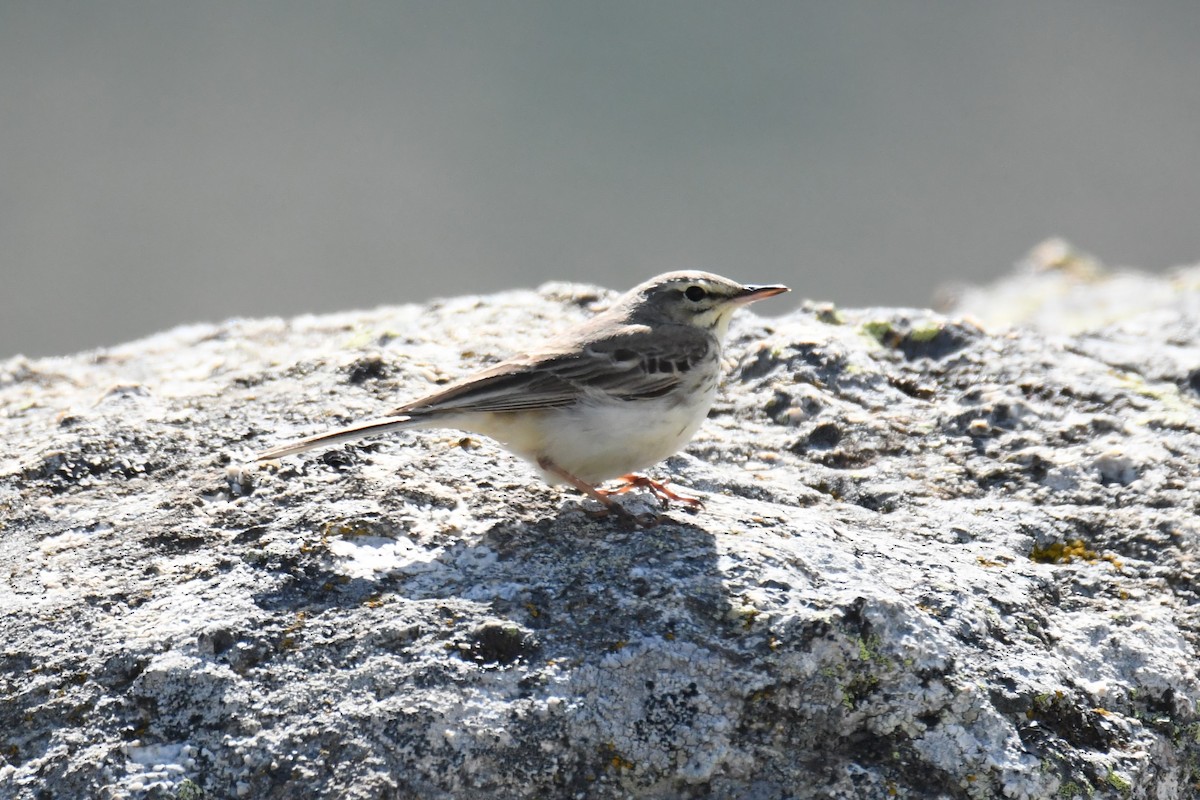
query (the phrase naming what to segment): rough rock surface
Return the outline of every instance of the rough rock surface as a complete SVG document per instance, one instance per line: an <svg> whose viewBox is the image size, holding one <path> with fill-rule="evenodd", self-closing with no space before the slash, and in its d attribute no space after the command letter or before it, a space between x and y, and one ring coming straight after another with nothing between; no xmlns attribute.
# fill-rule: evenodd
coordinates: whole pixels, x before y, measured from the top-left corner
<svg viewBox="0 0 1200 800"><path fill-rule="evenodd" d="M0 798L992 798L1190 798L1200 791L1200 674L1196 552L1200 525L1200 269L1164 277L1121 277L1138 313L1070 333L1049 326L981 329L983 293L950 317L919 310L806 308L779 320L743 315L733 328L723 395L694 443L662 470L707 501L702 513L671 509L657 528L632 531L585 514L590 502L538 483L529 468L492 444L448 431L404 434L246 470L250 453L283 439L367 416L581 318L608 293L564 286L349 314L194 326L78 357L0 362ZM1108 280L1097 271L1080 279L1079 292ZM630 495L635 511L651 507L650 497Z"/></svg>

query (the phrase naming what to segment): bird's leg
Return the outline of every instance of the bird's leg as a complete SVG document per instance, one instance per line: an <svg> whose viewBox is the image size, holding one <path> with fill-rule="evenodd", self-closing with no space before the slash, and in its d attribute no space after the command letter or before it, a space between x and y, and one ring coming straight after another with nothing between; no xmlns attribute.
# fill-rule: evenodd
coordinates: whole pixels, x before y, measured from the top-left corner
<svg viewBox="0 0 1200 800"><path fill-rule="evenodd" d="M548 459L543 457L538 459L538 466L545 471L550 473L563 480L577 490L597 501L610 510L617 508L615 502L600 492L594 487L563 469Z"/></svg>
<svg viewBox="0 0 1200 800"><path fill-rule="evenodd" d="M697 498L679 494L670 489L666 485L667 481L659 482L646 476L631 473L622 477L622 484L613 490L597 490L608 495L625 493L634 489L647 489L658 499L666 505L672 501L677 502L696 509L703 507L703 501Z"/></svg>
<svg viewBox="0 0 1200 800"><path fill-rule="evenodd" d="M652 524L657 521L656 515L635 515L625 509L595 487L563 469L548 459L544 457L538 459L538 466L544 471L554 475L570 485L577 490L602 504L604 508L597 516L606 516L613 512L624 521L635 526Z"/></svg>

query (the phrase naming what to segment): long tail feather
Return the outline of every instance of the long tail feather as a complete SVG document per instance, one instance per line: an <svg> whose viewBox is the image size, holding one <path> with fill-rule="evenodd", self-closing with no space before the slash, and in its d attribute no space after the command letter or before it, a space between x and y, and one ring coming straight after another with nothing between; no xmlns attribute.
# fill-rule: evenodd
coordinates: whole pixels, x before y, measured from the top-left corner
<svg viewBox="0 0 1200 800"><path fill-rule="evenodd" d="M395 418L369 421L311 436L265 450L255 456L256 461L279 458L304 452L309 450L367 437L376 436L393 431L414 427L418 425L411 417Z"/></svg>

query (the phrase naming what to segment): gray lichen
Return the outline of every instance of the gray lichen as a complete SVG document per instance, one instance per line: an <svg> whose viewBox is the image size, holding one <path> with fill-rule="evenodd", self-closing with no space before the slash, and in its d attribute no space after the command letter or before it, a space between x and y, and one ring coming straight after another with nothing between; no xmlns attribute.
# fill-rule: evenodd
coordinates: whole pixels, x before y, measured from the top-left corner
<svg viewBox="0 0 1200 800"><path fill-rule="evenodd" d="M583 317L607 293L569 285L348 314L195 326L79 357L0 362L0 569L0 795L5 797L406 798L412 797L1187 798L1200 791L1197 540L1200 535L1200 269L1137 279L1135 314L1122 318L1107 305L1104 326L1053 331L1045 302L1035 327L986 329L960 315L911 310L806 308L777 321L746 316L734 327L722 398L691 447L661 470L707 501L701 513L673 509L656 529L629 531L585 514L586 501L538 483L528 468L491 443L449 431L417 432L249 469L249 455L269 443L369 415ZM1087 292L1106 279L1088 269Z"/></svg>

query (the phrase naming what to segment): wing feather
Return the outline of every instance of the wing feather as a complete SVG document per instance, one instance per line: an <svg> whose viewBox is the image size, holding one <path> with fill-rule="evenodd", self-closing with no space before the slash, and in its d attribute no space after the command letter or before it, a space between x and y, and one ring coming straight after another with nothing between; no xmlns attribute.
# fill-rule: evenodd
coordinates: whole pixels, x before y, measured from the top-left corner
<svg viewBox="0 0 1200 800"><path fill-rule="evenodd" d="M686 325L665 334L640 326L629 325L611 335L564 343L544 352L510 359L431 394L388 412L388 416L419 416L474 412L504 412L568 407L588 398L608 396L628 401L660 397L678 386L686 373L708 356L715 345L704 331Z"/></svg>

